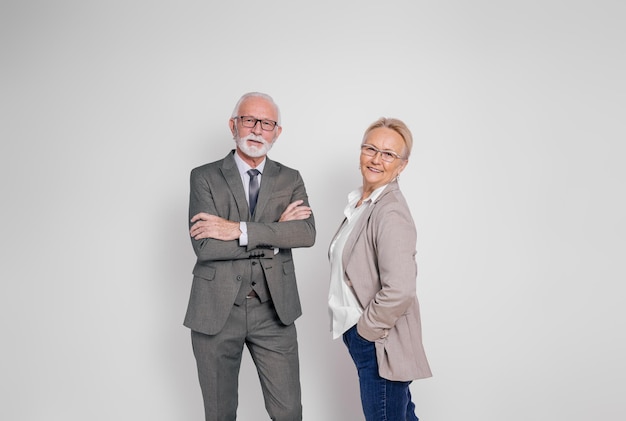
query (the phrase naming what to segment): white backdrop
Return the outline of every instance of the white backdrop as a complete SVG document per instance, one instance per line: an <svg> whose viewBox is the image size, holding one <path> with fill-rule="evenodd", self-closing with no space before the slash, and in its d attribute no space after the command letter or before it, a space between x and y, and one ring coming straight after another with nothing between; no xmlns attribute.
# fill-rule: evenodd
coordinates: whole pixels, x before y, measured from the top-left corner
<svg viewBox="0 0 626 421"><path fill-rule="evenodd" d="M411 385L422 421L623 420L626 364L624 293L626 236L624 193L626 34L626 7L622 1L314 1L94 1L0 1L1 116L0 307L2 342L0 365L0 420L201 420L204 413L187 329L182 326L194 259L187 233L188 178L191 168L222 157L234 146L226 123L238 96L253 89L270 93L282 108L284 130L270 157L302 171L319 229L316 246L295 252L304 313L297 323L300 340L305 419L311 421L361 421L356 373L341 341L331 341L326 313L328 243L340 220L347 192L359 184L358 147L364 127L381 115L402 118L417 139L413 156L400 181L418 226L419 294L423 311L424 341L435 377ZM240 420L266 420L258 381L248 356L241 371Z"/></svg>

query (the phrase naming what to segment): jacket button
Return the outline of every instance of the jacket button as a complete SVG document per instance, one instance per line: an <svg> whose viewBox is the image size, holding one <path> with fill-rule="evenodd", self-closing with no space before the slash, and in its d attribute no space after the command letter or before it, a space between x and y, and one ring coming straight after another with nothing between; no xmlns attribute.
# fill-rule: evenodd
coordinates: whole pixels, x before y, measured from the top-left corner
<svg viewBox="0 0 626 421"><path fill-rule="evenodd" d="M239 281L243 280L241 279L243 278L239 275L235 278Z"/></svg>
<svg viewBox="0 0 626 421"><path fill-rule="evenodd" d="M256 282L254 281L250 283L252 284L250 285L255 286L256 284Z"/></svg>
<svg viewBox="0 0 626 421"><path fill-rule="evenodd" d="M256 265L257 263L257 261L252 261L252 265Z"/></svg>

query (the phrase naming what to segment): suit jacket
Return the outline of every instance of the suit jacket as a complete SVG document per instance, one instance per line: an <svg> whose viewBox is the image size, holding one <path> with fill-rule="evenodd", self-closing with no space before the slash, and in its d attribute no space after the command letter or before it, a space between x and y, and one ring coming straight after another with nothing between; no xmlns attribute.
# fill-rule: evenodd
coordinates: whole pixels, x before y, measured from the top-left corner
<svg viewBox="0 0 626 421"><path fill-rule="evenodd" d="M288 325L301 315L301 309L291 249L298 247L309 247L314 244L316 232L313 214L307 220L277 222L285 208L295 200L302 199L308 207L308 198L303 181L298 171L267 158L262 177L254 218L251 219L242 181L233 156L234 149L224 159L195 168L191 171L189 217L203 211L233 221L247 221L248 235L248 246L240 246L238 240L226 241L211 239L191 240L197 259L193 272L192 288L184 325L193 330L207 334L216 334L222 329L234 303L243 278L250 275L250 258L257 258L262 266L277 314L283 324ZM274 248L280 251L274 255Z"/></svg>
<svg viewBox="0 0 626 421"><path fill-rule="evenodd" d="M432 376L423 347L419 306L416 294L416 230L410 211L396 181L388 185L377 199L365 210L346 242L342 257L346 280L352 287L364 311L357 324L357 332L364 338L375 343L380 377L396 381L408 381Z"/></svg>

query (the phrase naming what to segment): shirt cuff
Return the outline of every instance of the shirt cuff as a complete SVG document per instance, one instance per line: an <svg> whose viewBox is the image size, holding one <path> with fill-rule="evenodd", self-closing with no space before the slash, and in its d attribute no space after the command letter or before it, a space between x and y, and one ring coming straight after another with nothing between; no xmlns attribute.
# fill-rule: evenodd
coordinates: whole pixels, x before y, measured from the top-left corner
<svg viewBox="0 0 626 421"><path fill-rule="evenodd" d="M242 220L239 224L239 228L241 232L239 239L239 245L242 246L248 246L248 242L247 223L243 221Z"/></svg>

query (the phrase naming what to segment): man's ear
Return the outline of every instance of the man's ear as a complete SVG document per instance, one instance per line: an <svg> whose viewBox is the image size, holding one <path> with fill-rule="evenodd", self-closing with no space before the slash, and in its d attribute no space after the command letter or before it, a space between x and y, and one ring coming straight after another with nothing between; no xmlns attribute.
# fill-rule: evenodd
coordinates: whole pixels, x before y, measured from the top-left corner
<svg viewBox="0 0 626 421"><path fill-rule="evenodd" d="M282 128L281 126L277 126L277 130L276 135L273 142L275 142L278 138L282 132Z"/></svg>

